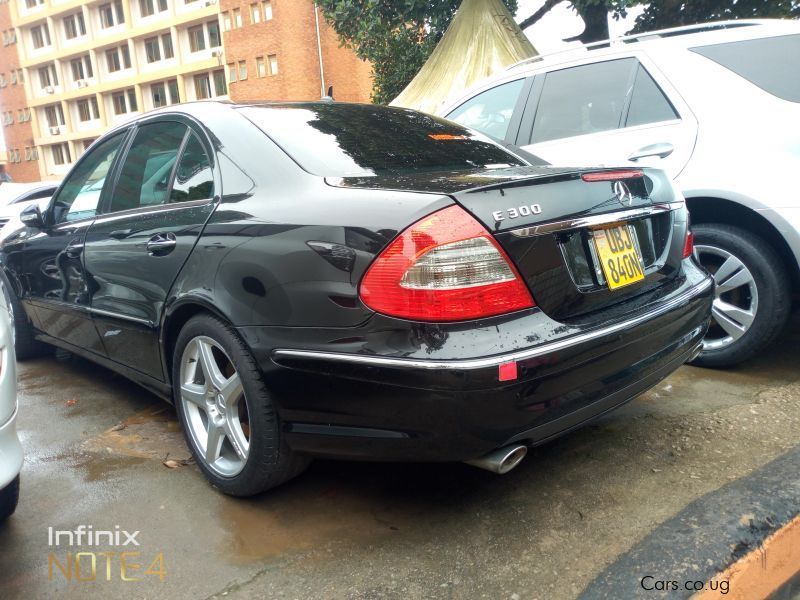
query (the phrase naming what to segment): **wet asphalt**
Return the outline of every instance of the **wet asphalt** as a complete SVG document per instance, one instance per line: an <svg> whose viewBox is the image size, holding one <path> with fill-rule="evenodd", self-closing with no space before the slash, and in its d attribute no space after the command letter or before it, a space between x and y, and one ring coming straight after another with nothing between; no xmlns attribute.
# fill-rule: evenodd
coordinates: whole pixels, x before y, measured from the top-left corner
<svg viewBox="0 0 800 600"><path fill-rule="evenodd" d="M517 469L501 477L461 464L380 464L319 461L297 480L251 501L227 498L208 485L194 464L181 465L189 456L172 407L113 373L64 353L19 364L19 432L26 452L19 511L0 529L0 598L433 598L574 598L588 587L605 568L693 502L800 446L800 318L795 317L784 335L766 354L729 372L684 367L637 400L582 429L532 451ZM96 530L136 532L137 545L109 547L48 545L48 531L74 530L81 524ZM68 563L73 552L83 552L78 577ZM126 582L120 565L122 552L139 552L124 556Z"/></svg>

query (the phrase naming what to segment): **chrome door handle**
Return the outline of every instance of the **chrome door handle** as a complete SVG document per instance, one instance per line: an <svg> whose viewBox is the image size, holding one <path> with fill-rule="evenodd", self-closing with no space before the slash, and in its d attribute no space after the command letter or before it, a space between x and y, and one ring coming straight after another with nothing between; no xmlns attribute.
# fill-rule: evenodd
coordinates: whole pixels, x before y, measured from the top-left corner
<svg viewBox="0 0 800 600"><path fill-rule="evenodd" d="M628 161L636 161L643 158L650 157L654 157L665 158L673 153L674 149L673 145L669 143L658 143L646 146L639 149L628 156Z"/></svg>
<svg viewBox="0 0 800 600"><path fill-rule="evenodd" d="M177 246L177 241L176 237L173 233L169 232L170 233L158 234L152 237L146 244L146 248L151 255L159 256L167 254L173 250Z"/></svg>

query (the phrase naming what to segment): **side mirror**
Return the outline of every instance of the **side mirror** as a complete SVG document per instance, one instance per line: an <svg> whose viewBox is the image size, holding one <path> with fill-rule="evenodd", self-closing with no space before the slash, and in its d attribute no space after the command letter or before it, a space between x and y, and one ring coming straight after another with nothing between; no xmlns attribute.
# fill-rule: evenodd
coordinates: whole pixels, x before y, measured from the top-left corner
<svg viewBox="0 0 800 600"><path fill-rule="evenodd" d="M24 209L20 214L20 219L22 223L29 227L37 228L41 229L44 228L44 219L39 207L36 203Z"/></svg>

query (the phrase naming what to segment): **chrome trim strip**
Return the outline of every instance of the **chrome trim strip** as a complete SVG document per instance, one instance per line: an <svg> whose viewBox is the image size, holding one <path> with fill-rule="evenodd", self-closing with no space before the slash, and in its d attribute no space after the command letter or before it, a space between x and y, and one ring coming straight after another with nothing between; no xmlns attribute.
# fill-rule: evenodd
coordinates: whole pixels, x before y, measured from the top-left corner
<svg viewBox="0 0 800 600"><path fill-rule="evenodd" d="M620 332L666 313L710 288L712 284L711 278L707 278L701 283L693 287L682 294L648 313L608 326L586 332L561 340L503 355L476 359L454 360L424 360L349 354L322 351L277 349L272 352L273 359L290 358L320 359L369 366L412 368L431 370L471 370L497 366L509 362L522 361L558 351L602 337Z"/></svg>
<svg viewBox="0 0 800 600"><path fill-rule="evenodd" d="M578 218L552 222L512 230L508 232L518 237L533 237L568 230L589 227L595 227L638 218L646 217L678 209L684 206L684 202L662 203L644 207L639 207L631 209Z"/></svg>
<svg viewBox="0 0 800 600"><path fill-rule="evenodd" d="M122 320L129 321L144 325L151 328L155 326L153 322L149 320L137 317L122 314L96 308L88 307L89 312L95 314L102 316L105 316Z"/></svg>

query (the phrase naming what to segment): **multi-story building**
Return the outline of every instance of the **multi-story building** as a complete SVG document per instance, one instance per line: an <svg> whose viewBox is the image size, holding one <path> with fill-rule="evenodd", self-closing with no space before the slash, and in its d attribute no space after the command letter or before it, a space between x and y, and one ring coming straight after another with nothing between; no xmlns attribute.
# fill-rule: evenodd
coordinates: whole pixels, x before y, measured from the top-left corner
<svg viewBox="0 0 800 600"><path fill-rule="evenodd" d="M335 31L326 23L322 13L312 0L220 0L226 66L231 96L235 101L249 101L267 99L310 100L326 95L329 87L333 86L335 99L340 101L369 102L372 84L371 65L357 58L353 52L341 47Z"/></svg>
<svg viewBox="0 0 800 600"><path fill-rule="evenodd" d="M318 99L324 84L335 86L337 99L368 100L371 83L369 66L339 46L334 33L316 13L312 0L273 0L239 5L221 6L214 0L0 0L0 29L4 44L0 51L0 116L8 154L8 169L16 181L61 178L92 141L114 125L153 108L181 102L213 98L297 100Z"/></svg>

